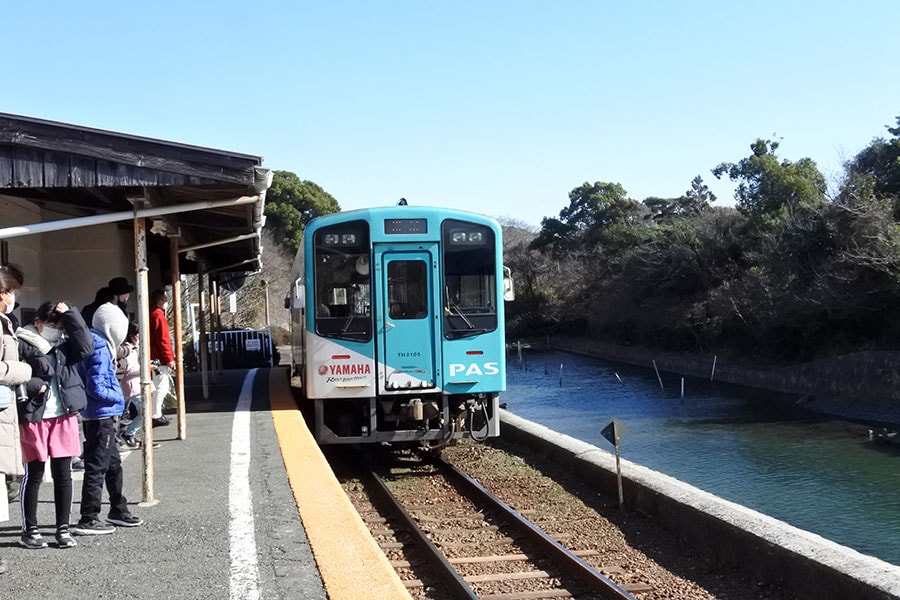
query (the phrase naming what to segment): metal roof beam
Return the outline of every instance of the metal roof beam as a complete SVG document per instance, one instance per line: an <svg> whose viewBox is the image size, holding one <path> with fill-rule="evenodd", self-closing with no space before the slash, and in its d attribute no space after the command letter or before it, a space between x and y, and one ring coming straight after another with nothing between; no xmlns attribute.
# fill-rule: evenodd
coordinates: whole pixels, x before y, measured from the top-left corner
<svg viewBox="0 0 900 600"><path fill-rule="evenodd" d="M224 271L230 271L235 269L238 267L244 266L256 262L260 262L258 257L257 258L249 259L240 262L210 270L204 271L206 275L218 273Z"/></svg>
<svg viewBox="0 0 900 600"><path fill-rule="evenodd" d="M20 226L8 227L0 229L0 240L30 235L109 223L144 217L154 217L191 211L258 203L260 196L244 196L236 199L216 201L205 201L151 208L141 209L46 222Z"/></svg>
<svg viewBox="0 0 900 600"><path fill-rule="evenodd" d="M258 231L253 233L240 235L215 241L190 246L180 247L178 248L178 252L180 253L226 244L244 240L258 238L260 234Z"/></svg>

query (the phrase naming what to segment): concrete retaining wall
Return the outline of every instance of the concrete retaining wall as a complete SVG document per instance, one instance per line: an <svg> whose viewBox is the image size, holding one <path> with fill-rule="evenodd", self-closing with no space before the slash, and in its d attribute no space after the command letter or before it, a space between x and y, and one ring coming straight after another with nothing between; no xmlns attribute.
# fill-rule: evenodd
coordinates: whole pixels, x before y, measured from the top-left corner
<svg viewBox="0 0 900 600"><path fill-rule="evenodd" d="M657 520L680 539L715 560L753 572L760 581L777 583L797 599L822 600L883 600L900 597L900 568L703 491L668 476L623 459L622 464L624 496L626 508L644 513ZM613 498L617 497L615 458L608 452L512 414L501 410L501 437L526 446L572 469L585 479L594 481L601 492Z"/></svg>

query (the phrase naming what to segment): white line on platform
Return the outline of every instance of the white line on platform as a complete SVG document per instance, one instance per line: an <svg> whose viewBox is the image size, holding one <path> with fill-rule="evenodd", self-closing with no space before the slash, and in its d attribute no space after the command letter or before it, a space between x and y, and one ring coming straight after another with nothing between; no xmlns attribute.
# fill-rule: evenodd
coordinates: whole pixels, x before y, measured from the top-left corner
<svg viewBox="0 0 900 600"><path fill-rule="evenodd" d="M235 600L255 600L259 598L257 553L256 549L254 516L249 481L250 453L250 409L252 398L252 386L257 369L253 369L248 372L243 384L235 411L233 423L230 468L229 499L230 523L229 528L231 565L230 570L230 599Z"/></svg>

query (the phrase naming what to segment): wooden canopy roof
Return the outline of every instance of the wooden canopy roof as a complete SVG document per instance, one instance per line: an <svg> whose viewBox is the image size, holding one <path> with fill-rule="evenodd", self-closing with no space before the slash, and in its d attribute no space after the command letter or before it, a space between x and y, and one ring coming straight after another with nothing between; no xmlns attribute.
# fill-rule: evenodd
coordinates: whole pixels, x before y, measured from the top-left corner
<svg viewBox="0 0 900 600"><path fill-rule="evenodd" d="M158 217L165 220L168 230L178 236L180 248L203 246L195 251L205 270L245 272L259 270L260 243L258 234L261 227L264 194L271 182L271 172L262 166L262 157L230 152L15 115L0 113L0 194L24 198L56 212L73 218L132 211L136 202L159 213L172 212ZM226 200L225 205L177 213L180 205ZM169 255L168 239L150 235L151 250ZM181 255L181 272L197 272L197 264ZM243 199L243 203L231 205L226 201ZM212 243L239 238L216 246ZM247 202L255 196L258 202Z"/></svg>

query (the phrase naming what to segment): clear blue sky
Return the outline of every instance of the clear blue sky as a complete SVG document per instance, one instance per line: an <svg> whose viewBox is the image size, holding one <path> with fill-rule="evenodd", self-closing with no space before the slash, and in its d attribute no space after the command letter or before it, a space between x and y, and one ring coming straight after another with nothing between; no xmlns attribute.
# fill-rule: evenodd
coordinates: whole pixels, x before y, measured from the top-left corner
<svg viewBox="0 0 900 600"><path fill-rule="evenodd" d="M32 1L4 3L0 111L265 156L266 166L293 171L325 188L347 209L395 203L402 196L414 204L454 206L498 217L511 217L534 225L568 205L568 193L585 181L620 182L634 199L680 196L698 173L723 200L731 204L731 185L716 181L709 171L718 163L740 161L757 137L781 139L782 159L812 158L831 180L840 176L841 166L900 116L900 1L869 2L803 1L725 2L477 1L315 2L281 0L194 2Z"/></svg>

